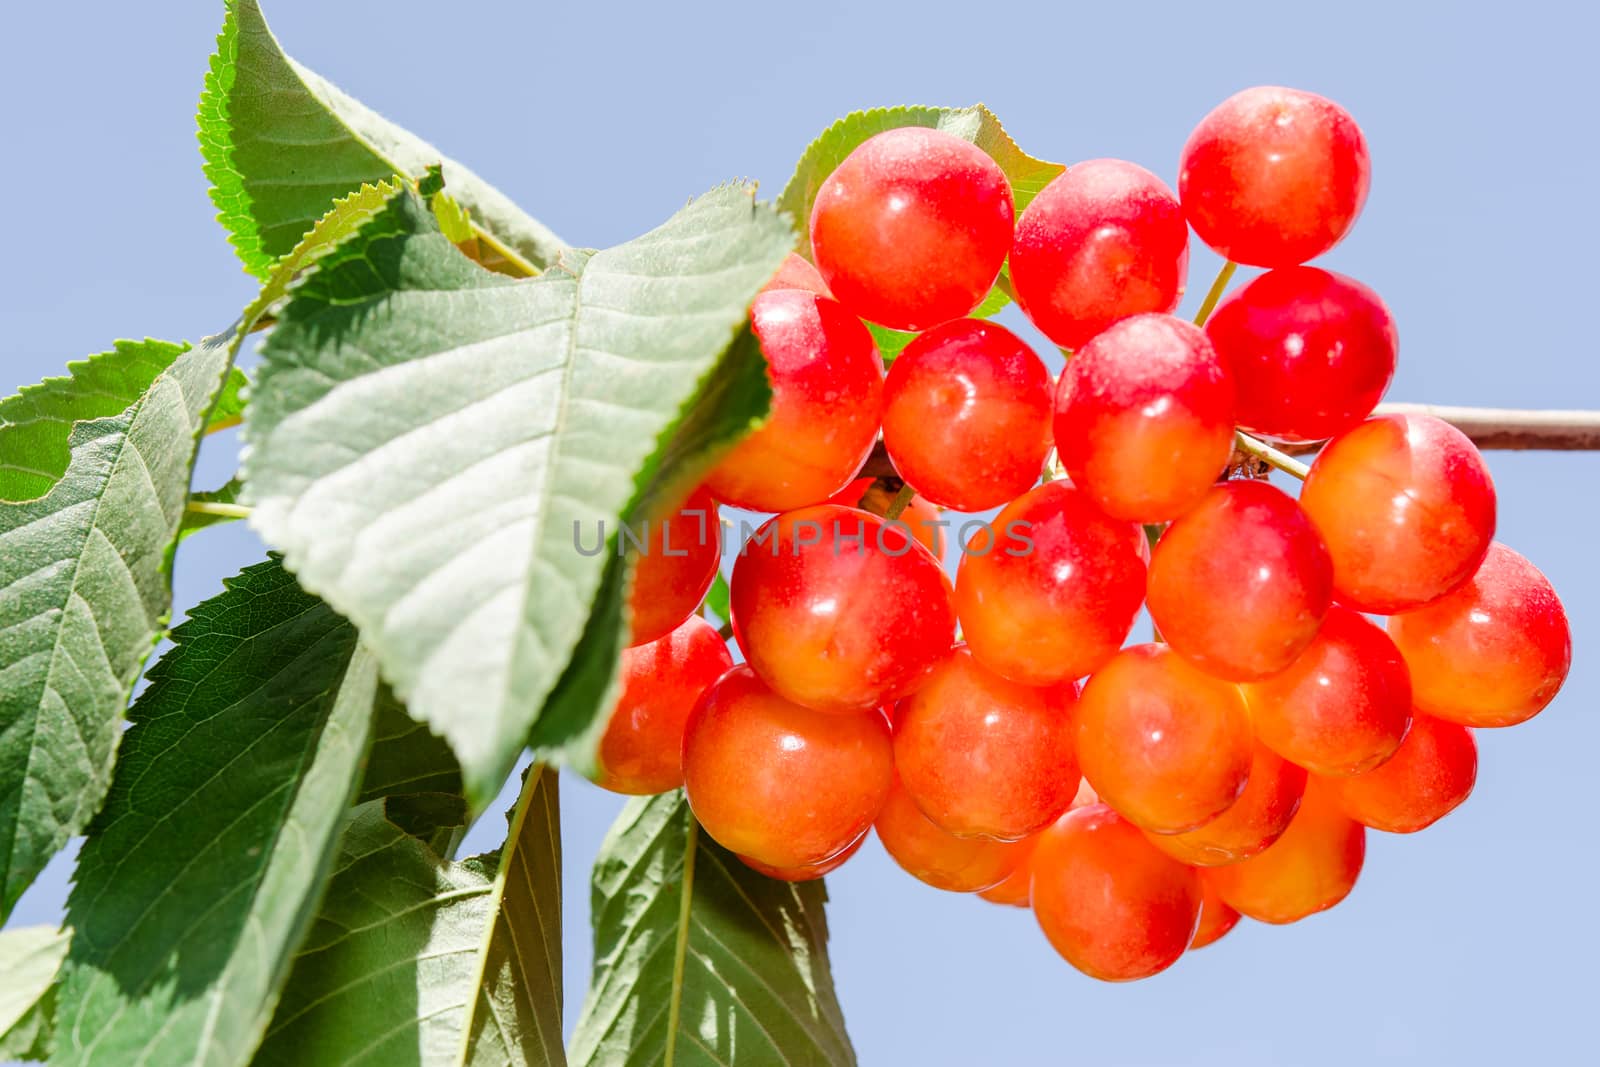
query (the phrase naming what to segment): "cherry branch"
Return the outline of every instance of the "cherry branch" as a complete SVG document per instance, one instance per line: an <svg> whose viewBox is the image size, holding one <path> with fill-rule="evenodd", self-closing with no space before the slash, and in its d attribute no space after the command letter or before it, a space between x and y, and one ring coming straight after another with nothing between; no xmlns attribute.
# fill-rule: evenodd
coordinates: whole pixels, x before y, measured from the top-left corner
<svg viewBox="0 0 1600 1067"><path fill-rule="evenodd" d="M1450 423L1458 428L1482 450L1541 450L1574 451L1600 450L1600 411L1499 409L1407 403L1385 403L1378 406L1375 414L1428 414ZM1316 451L1321 443L1297 444L1280 446L1283 452L1298 454Z"/></svg>

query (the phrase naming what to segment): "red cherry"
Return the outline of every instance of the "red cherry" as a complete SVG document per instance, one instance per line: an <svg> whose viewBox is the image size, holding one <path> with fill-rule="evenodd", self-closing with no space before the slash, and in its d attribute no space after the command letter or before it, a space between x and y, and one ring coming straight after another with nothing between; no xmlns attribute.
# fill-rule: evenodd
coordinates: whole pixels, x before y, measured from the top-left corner
<svg viewBox="0 0 1600 1067"><path fill-rule="evenodd" d="M1299 502L1320 531L1333 559L1336 599L1362 612L1390 614L1415 608L1454 589L1472 575L1485 556L1495 529L1496 501L1491 475L1474 444L1455 427L1429 415L1387 415L1370 419L1334 439L1318 454L1305 483Z"/></svg>
<svg viewBox="0 0 1600 1067"><path fill-rule="evenodd" d="M1077 752L1085 778L1102 799L1135 825L1159 833L1178 833L1206 824L1228 810L1244 791L1252 760L1252 739L1246 706L1237 686L1203 675L1164 644L1146 644L1125 649L1094 673L1084 688L1075 717Z"/></svg>
<svg viewBox="0 0 1600 1067"><path fill-rule="evenodd" d="M1052 381L1039 357L1006 328L982 320L960 319L933 328L910 342L891 367L885 384L883 425L885 446L899 474L931 502L961 511L976 512L1005 503L1036 483L1051 442Z"/></svg>
<svg viewBox="0 0 1600 1067"><path fill-rule="evenodd" d="M745 665L733 668L707 690L689 718L684 737L683 766L687 799L695 815L710 836L728 850L772 868L815 866L841 853L867 830L882 807L894 779L893 749L888 726L881 715L832 715L804 708L775 694Z"/></svg>
<svg viewBox="0 0 1600 1067"><path fill-rule="evenodd" d="M1202 903L1198 926L1189 951L1194 951L1214 943L1233 930L1241 915L1222 899L1203 870L1199 874L1202 891Z"/></svg>
<svg viewBox="0 0 1600 1067"><path fill-rule="evenodd" d="M1014 212L1011 188L1000 166L979 148L951 134L925 127L904 127L877 134L858 146L821 184L813 204L809 229L815 261L829 289L848 307L863 318L897 329L919 331L971 313L987 295L1011 247Z"/></svg>
<svg viewBox="0 0 1600 1067"><path fill-rule="evenodd" d="M1012 284L1018 303L1031 321L1057 345L1075 350L1116 321L1141 312L1172 312L1184 293L1188 261L1188 228L1178 199L1164 182L1142 167L1117 159L1097 159L1076 164L1052 181L1029 204L1018 221L1010 263Z"/></svg>
<svg viewBox="0 0 1600 1067"><path fill-rule="evenodd" d="M1150 314L1123 319L1095 337L1068 362L1058 384L1055 402L1054 435L1058 453L1072 480L1112 517L1142 522L1170 521L1199 502L1224 470L1234 446L1234 379L1200 329L1173 316Z"/></svg>
<svg viewBox="0 0 1600 1067"><path fill-rule="evenodd" d="M1387 389L1396 368L1398 336L1392 315L1376 293L1350 277L1311 267L1293 267L1267 272L1222 301L1205 323L1205 331L1219 355L1234 371L1239 425L1258 433L1289 440L1320 440L1345 431L1368 417Z"/></svg>
<svg viewBox="0 0 1600 1067"><path fill-rule="evenodd" d="M1395 833L1412 833L1428 827L1465 801L1474 786L1477 768L1477 748L1468 727L1425 715L1416 715L1400 747L1391 758L1373 770L1351 777L1333 780L1344 812L1368 827Z"/></svg>
<svg viewBox="0 0 1600 1067"><path fill-rule="evenodd" d="M1073 809L1042 834L1033 856L1032 908L1051 945L1077 969L1105 981L1125 981L1148 977L1167 968L1187 949L1195 933L1202 903L1202 886L1197 872L1154 849L1137 829L1104 804Z"/></svg>
<svg viewBox="0 0 1600 1067"><path fill-rule="evenodd" d="M975 892L993 887L1010 875L1031 847L1022 841L1009 842L981 836L958 837L947 832L928 819L898 782L875 821L875 829L885 849L897 864L917 879L937 888L954 892Z"/></svg>
<svg viewBox="0 0 1600 1067"><path fill-rule="evenodd" d="M761 293L752 306L751 323L767 362L772 394L770 418L725 455L706 482L713 494L724 503L759 511L779 511L815 503L842 489L860 468L872 448L878 432L882 398L882 362L868 329L837 302L796 288Z"/></svg>
<svg viewBox="0 0 1600 1067"><path fill-rule="evenodd" d="M943 529L949 524L940 518L940 509L922 497L914 495L901 512L897 521L910 529L913 537L938 559L942 559L947 539ZM896 494L884 488L874 477L856 479L824 503L860 509L881 518L885 515Z"/></svg>
<svg viewBox="0 0 1600 1067"><path fill-rule="evenodd" d="M1148 608L1163 638L1180 654L1210 675L1235 681L1259 679L1288 667L1313 639L1332 601L1332 562L1320 535L1295 501L1267 482L1233 481L1212 488L1199 504L1165 530L1153 551L1148 580Z"/></svg>
<svg viewBox="0 0 1600 1067"><path fill-rule="evenodd" d="M950 655L956 627L949 579L938 562L901 527L855 509L823 504L782 514L766 522L743 548L729 584L733 632L748 662L772 688L788 699L820 711L869 711L910 691Z"/></svg>
<svg viewBox="0 0 1600 1067"><path fill-rule="evenodd" d="M1011 682L982 667L964 647L960 647L915 693L901 702L896 710L894 736L896 764L904 790L934 825L950 834L1016 840L1040 830L1068 808L1078 784L1078 769L1072 747L1073 688L1036 689Z"/></svg>
<svg viewBox="0 0 1600 1067"><path fill-rule="evenodd" d="M1311 777L1300 808L1284 834L1264 852L1238 863L1208 869L1207 876L1223 900L1242 914L1266 923L1286 924L1332 907L1348 896L1359 876L1365 856L1365 828L1341 812L1336 792L1326 780Z"/></svg>
<svg viewBox="0 0 1600 1067"><path fill-rule="evenodd" d="M1107 517L1081 489L1059 479L1028 491L1003 509L989 527L973 536L959 566L955 596L964 636L974 656L988 668L1019 683L1040 686L1053 685L1089 674L1114 655L1129 632L1144 595L1146 538L1140 526Z"/></svg>
<svg viewBox="0 0 1600 1067"><path fill-rule="evenodd" d="M732 658L718 632L699 616L691 616L670 633L650 643L624 649L621 660L621 693L609 719L598 748L596 784L617 793L644 795L662 793L683 785L682 747L685 724L698 699L709 686L734 665Z"/></svg>
<svg viewBox="0 0 1600 1067"><path fill-rule="evenodd" d="M1202 241L1230 260L1247 265L1279 267L1303 263L1331 249L1350 229L1364 204L1370 181L1370 164L1364 135L1346 110L1322 96L1293 89L1269 86L1247 89L1229 98L1202 119L1185 144L1180 161L1179 192L1189 221Z"/></svg>
<svg viewBox="0 0 1600 1067"><path fill-rule="evenodd" d="M1411 716L1411 688L1406 664L1384 631L1353 610L1335 604L1314 640L1289 668L1273 676L1244 686L1255 730L1260 739L1280 755L1318 774L1336 776L1355 774L1372 769L1394 754L1404 736Z"/></svg>
<svg viewBox="0 0 1600 1067"><path fill-rule="evenodd" d="M1035 834L1012 843L1019 851L1016 867L1002 881L978 894L984 900L998 904L1027 908L1031 903L1032 855L1040 835Z"/></svg>
<svg viewBox="0 0 1600 1067"><path fill-rule="evenodd" d="M1561 688L1571 664L1572 642L1566 613L1550 582L1534 565L1513 550L1496 541L1473 576L1450 593L1415 610L1392 616L1388 631L1410 667L1416 707L1425 713L1475 727L1498 727L1524 722L1543 709Z"/></svg>
<svg viewBox="0 0 1600 1067"><path fill-rule="evenodd" d="M675 629L698 608L714 580L721 560L721 528L716 503L704 489L695 490L681 507L621 535L636 547L636 564L629 606L631 617L631 643L636 646L656 641Z"/></svg>
<svg viewBox="0 0 1600 1067"><path fill-rule="evenodd" d="M1148 834L1152 844L1179 861L1197 867L1219 866L1240 861L1265 850L1284 832L1299 807L1307 776L1303 769L1278 756L1258 741L1253 746L1248 779L1237 800L1218 817L1196 829L1180 834Z"/></svg>
<svg viewBox="0 0 1600 1067"><path fill-rule="evenodd" d="M832 298L820 274L812 264L797 254L791 252L780 267L774 277L762 288L761 293L789 289L796 289L810 292L820 296Z"/></svg>

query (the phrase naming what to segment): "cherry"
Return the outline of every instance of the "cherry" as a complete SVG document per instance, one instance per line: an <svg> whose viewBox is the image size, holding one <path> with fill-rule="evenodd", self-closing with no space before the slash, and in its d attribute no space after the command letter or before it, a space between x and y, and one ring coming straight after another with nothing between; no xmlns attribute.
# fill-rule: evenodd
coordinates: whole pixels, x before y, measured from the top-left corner
<svg viewBox="0 0 1600 1067"><path fill-rule="evenodd" d="M1151 523L1173 519L1198 503L1223 471L1232 453L1234 436L1234 379L1199 328L1169 315L1147 314L1123 319L1096 336L1068 362L1058 383L1055 401L1054 436L1058 454L1072 480L1112 517Z"/></svg>
<svg viewBox="0 0 1600 1067"><path fill-rule="evenodd" d="M893 749L888 726L881 715L831 715L801 707L776 694L746 665L733 668L707 690L689 718L683 741L683 767L687 799L697 819L713 839L734 853L776 869L812 866L838 855L868 829L886 800L894 778Z"/></svg>
<svg viewBox="0 0 1600 1067"><path fill-rule="evenodd" d="M895 329L919 331L971 313L987 295L1011 247L1015 208L1010 185L998 164L975 145L944 131L921 127L903 127L879 133L857 146L819 186L808 229L816 264L829 289L857 315Z"/></svg>
<svg viewBox="0 0 1600 1067"><path fill-rule="evenodd" d="M1244 687L1256 733L1261 740L1280 755L1318 774L1337 776L1367 772L1392 756L1404 737L1411 716L1411 688L1406 664L1384 631L1353 610L1335 604L1314 640L1287 670Z"/></svg>
<svg viewBox="0 0 1600 1067"><path fill-rule="evenodd" d="M1034 488L1007 505L988 527L972 536L960 564L955 591L957 609L966 641L974 656L989 669L1018 682L1039 687L1084 677L1114 655L1129 632L1144 595L1146 538L1140 526L1106 517L1083 490L1059 479Z"/></svg>
<svg viewBox="0 0 1600 1067"><path fill-rule="evenodd" d="M1264 677L1288 667L1312 640L1332 601L1332 564L1320 535L1295 501L1267 482L1233 481L1212 488L1198 505L1167 528L1153 550L1148 579L1148 608L1163 638L1181 655L1212 676L1241 682Z"/></svg>
<svg viewBox="0 0 1600 1067"><path fill-rule="evenodd" d="M1010 262L1012 286L1020 307L1033 323L1057 345L1074 350L1118 320L1142 312L1172 312L1184 293L1188 262L1188 228L1179 201L1168 186L1145 168L1119 159L1096 159L1073 165L1044 188L1020 215Z"/></svg>
<svg viewBox="0 0 1600 1067"><path fill-rule="evenodd" d="M1202 903L1198 925L1190 950L1194 951L1215 943L1232 930L1239 920L1240 914L1222 899L1206 873L1202 870L1200 877L1202 892Z"/></svg>
<svg viewBox="0 0 1600 1067"><path fill-rule="evenodd" d="M704 489L698 489L678 508L629 529L622 536L624 543L633 546L636 564L629 604L632 646L652 643L675 629L697 609L715 579L721 556L721 530L717 504Z"/></svg>
<svg viewBox="0 0 1600 1067"><path fill-rule="evenodd" d="M1477 748L1468 727L1420 714L1414 717L1406 738L1392 757L1377 768L1355 776L1334 780L1344 813L1369 827L1395 833L1412 833L1428 827L1461 804L1470 793L1476 780Z"/></svg>
<svg viewBox="0 0 1600 1067"><path fill-rule="evenodd" d="M914 495L896 520L910 529L913 537L938 559L942 559L946 540L943 530L948 523L940 519L940 509L922 497ZM828 499L825 503L860 509L880 517L885 516L896 494L888 490L875 478L868 477L855 480L838 493Z"/></svg>
<svg viewBox="0 0 1600 1067"><path fill-rule="evenodd" d="M958 837L943 830L926 817L902 786L896 783L875 823L875 829L886 851L905 870L917 879L937 888L955 892L975 892L996 886L1011 874L1031 848L1025 841L1008 842L982 836Z"/></svg>
<svg viewBox="0 0 1600 1067"><path fill-rule="evenodd" d="M1428 714L1476 727L1508 726L1527 720L1544 708L1561 688L1571 664L1572 642L1566 614L1550 582L1530 561L1497 541L1491 547L1475 574L1452 592L1418 609L1391 617L1388 630L1410 667L1416 708Z"/></svg>
<svg viewBox="0 0 1600 1067"><path fill-rule="evenodd" d="M1252 742L1248 712L1237 686L1204 675L1163 644L1144 644L1125 649L1096 671L1085 686L1075 715L1077 753L1085 778L1104 801L1137 826L1158 833L1178 833L1204 825L1230 808L1244 791L1252 760Z"/></svg>
<svg viewBox="0 0 1600 1067"><path fill-rule="evenodd" d="M911 341L891 366L885 383L883 425L885 447L899 474L932 503L968 513L1004 504L1037 483L1051 440L1052 383L1047 369L1035 353L1006 328L982 320L960 319L937 326Z"/></svg>
<svg viewBox="0 0 1600 1067"><path fill-rule="evenodd" d="M1202 904L1202 886L1197 872L1153 848L1135 826L1104 803L1073 809L1042 834L1033 855L1032 908L1051 945L1072 965L1090 976L1108 981L1127 981L1151 976L1167 968L1181 956L1193 940Z"/></svg>
<svg viewBox="0 0 1600 1067"><path fill-rule="evenodd" d="M1359 877L1365 854L1365 828L1342 813L1335 790L1324 779L1310 778L1300 808L1284 834L1264 852L1236 864L1208 869L1207 876L1222 899L1241 914L1266 923L1287 924L1335 906L1349 894Z"/></svg>
<svg viewBox="0 0 1600 1067"><path fill-rule="evenodd" d="M780 511L819 502L843 488L858 471L875 443L881 410L883 369L881 360L868 329L837 302L796 288L758 294L751 308L751 324L767 361L772 393L770 418L724 456L706 483L722 502L758 511Z"/></svg>
<svg viewBox="0 0 1600 1067"><path fill-rule="evenodd" d="M744 547L731 575L730 598L733 631L747 661L775 691L796 703L826 711L867 711L907 693L950 654L956 626L949 579L938 562L900 526L858 510L828 504L785 513L766 522Z"/></svg>
<svg viewBox="0 0 1600 1067"><path fill-rule="evenodd" d="M746 866L772 879L791 882L802 882L820 879L838 869L858 852L868 836L865 832L836 856L815 864L792 867L774 867L745 856L738 857Z"/></svg>
<svg viewBox="0 0 1600 1067"><path fill-rule="evenodd" d="M1300 264L1331 249L1350 229L1364 204L1370 181L1370 164L1365 139L1352 117L1337 104L1317 94L1279 87L1256 87L1233 95L1202 119L1185 144L1180 160L1179 191L1187 217L1200 239L1228 259L1248 265L1279 267Z"/></svg>
<svg viewBox="0 0 1600 1067"><path fill-rule="evenodd" d="M959 648L913 695L900 702L895 712L894 743L896 765L906 792L934 825L951 834L1016 840L1042 829L1068 807L1078 786L1079 772L1072 748L1073 686L1039 689L1011 682L983 667L964 646Z"/></svg>
<svg viewBox="0 0 1600 1067"><path fill-rule="evenodd" d="M1280 757L1258 741L1253 746L1248 778L1244 790L1227 810L1199 828L1180 834L1148 834L1151 843L1175 859L1196 867L1218 866L1241 861L1264 850L1280 837L1289 824L1299 806L1307 778L1305 770Z"/></svg>
<svg viewBox="0 0 1600 1067"><path fill-rule="evenodd" d="M985 900L998 904L1026 908L1031 904L1032 857L1040 835L1035 834L1012 843L1019 852L1016 865L1010 874L994 886L980 891L978 895Z"/></svg>
<svg viewBox="0 0 1600 1067"><path fill-rule="evenodd" d="M1220 357L1234 370L1238 424L1255 432L1286 440L1321 440L1347 430L1369 416L1391 382L1397 362L1398 337L1393 318L1377 293L1351 278L1316 268L1292 267L1267 272L1222 301L1207 320L1204 329Z"/></svg>
<svg viewBox="0 0 1600 1067"><path fill-rule="evenodd" d="M795 253L790 252L772 279L762 288L761 293L789 289L796 289L806 291L825 297L831 296L817 269L807 260Z"/></svg>
<svg viewBox="0 0 1600 1067"><path fill-rule="evenodd" d="M621 692L598 746L596 784L614 792L641 795L662 793L683 785L682 748L685 724L698 699L707 688L734 665L723 638L703 618L691 615L670 633L650 643L625 649L620 660Z"/></svg>
<svg viewBox="0 0 1600 1067"><path fill-rule="evenodd" d="M1469 578L1486 554L1495 529L1496 497L1490 473L1472 442L1452 425L1428 415L1386 415L1370 419L1330 441L1312 465L1299 501L1323 536L1333 560L1336 600L1360 611L1381 614L1410 610L1445 594Z"/></svg>

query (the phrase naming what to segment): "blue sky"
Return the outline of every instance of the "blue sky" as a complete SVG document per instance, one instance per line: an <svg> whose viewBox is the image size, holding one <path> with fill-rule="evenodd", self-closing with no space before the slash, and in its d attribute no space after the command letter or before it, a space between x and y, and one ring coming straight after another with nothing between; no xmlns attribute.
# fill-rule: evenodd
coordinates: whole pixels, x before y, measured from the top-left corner
<svg viewBox="0 0 1600 1067"><path fill-rule="evenodd" d="M521 4L467 0L457 5L269 0L266 12L292 54L374 107L463 159L572 242L603 247L647 229L714 182L753 176L774 196L809 139L852 108L900 103L989 104L1033 154L1068 162L1104 155L1134 159L1172 182L1186 132L1216 102L1245 85L1277 82L1322 92L1344 103L1365 127L1374 160L1373 195L1352 236L1321 262L1375 286L1395 312L1403 342L1393 399L1513 406L1600 405L1591 308L1600 220L1595 204L1596 16L1578 4L948 4ZM1573 1062L1591 1042L1593 959L1600 947L1593 888L1600 873L1592 831L1600 679L1586 653L1600 613L1593 551L1600 455L1495 454L1501 537L1546 570L1567 602L1579 654L1567 690L1538 720L1480 738L1482 763L1476 795L1448 820L1412 839L1371 834L1367 870L1351 899L1334 911L1282 930L1249 924L1151 982L1109 987L1081 977L1053 954L1026 913L932 890L899 873L874 842L830 882L834 970L863 1064L1269 1064ZM32 4L11 9L0 45L0 102L10 196L0 278L0 393L128 335L194 339L226 325L255 292L210 217L191 118L221 5L189 0L168 6ZM620 800L574 780L565 788L569 1017L578 1007L588 966L587 866ZM261 557L260 543L237 527L191 539L178 562L179 610L217 591L219 578ZM15 923L58 918L71 865L59 861L22 901ZM233 470L232 441L216 441L202 458L200 480L222 482ZM1187 306L1192 311L1218 264L1197 248Z"/></svg>

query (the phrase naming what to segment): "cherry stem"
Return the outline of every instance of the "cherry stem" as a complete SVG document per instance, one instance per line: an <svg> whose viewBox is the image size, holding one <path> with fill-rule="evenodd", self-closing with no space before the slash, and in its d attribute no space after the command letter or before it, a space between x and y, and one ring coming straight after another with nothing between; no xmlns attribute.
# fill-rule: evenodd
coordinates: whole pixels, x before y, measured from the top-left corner
<svg viewBox="0 0 1600 1067"><path fill-rule="evenodd" d="M1195 326L1203 326L1220 300L1237 269L1237 264L1231 261L1225 261L1208 292L1194 320Z"/></svg>
<svg viewBox="0 0 1600 1067"><path fill-rule="evenodd" d="M1309 466L1256 438L1241 431L1236 431L1235 442L1238 449L1264 462L1301 480L1306 478L1310 470Z"/></svg>
<svg viewBox="0 0 1600 1067"><path fill-rule="evenodd" d="M248 506L190 499L185 503L185 509L188 513L235 519L246 519L251 515L252 509Z"/></svg>
<svg viewBox="0 0 1600 1067"><path fill-rule="evenodd" d="M1600 411L1568 410L1521 410L1432 405L1412 403L1386 403L1378 405L1373 415L1400 414L1425 414L1439 418L1460 430L1481 449L1579 451L1600 450ZM1297 442L1283 445L1286 454L1302 454L1319 450L1323 442Z"/></svg>
<svg viewBox="0 0 1600 1067"><path fill-rule="evenodd" d="M914 489L907 483L903 483L885 511L883 517L887 521L891 522L897 520L911 502L915 495Z"/></svg>

